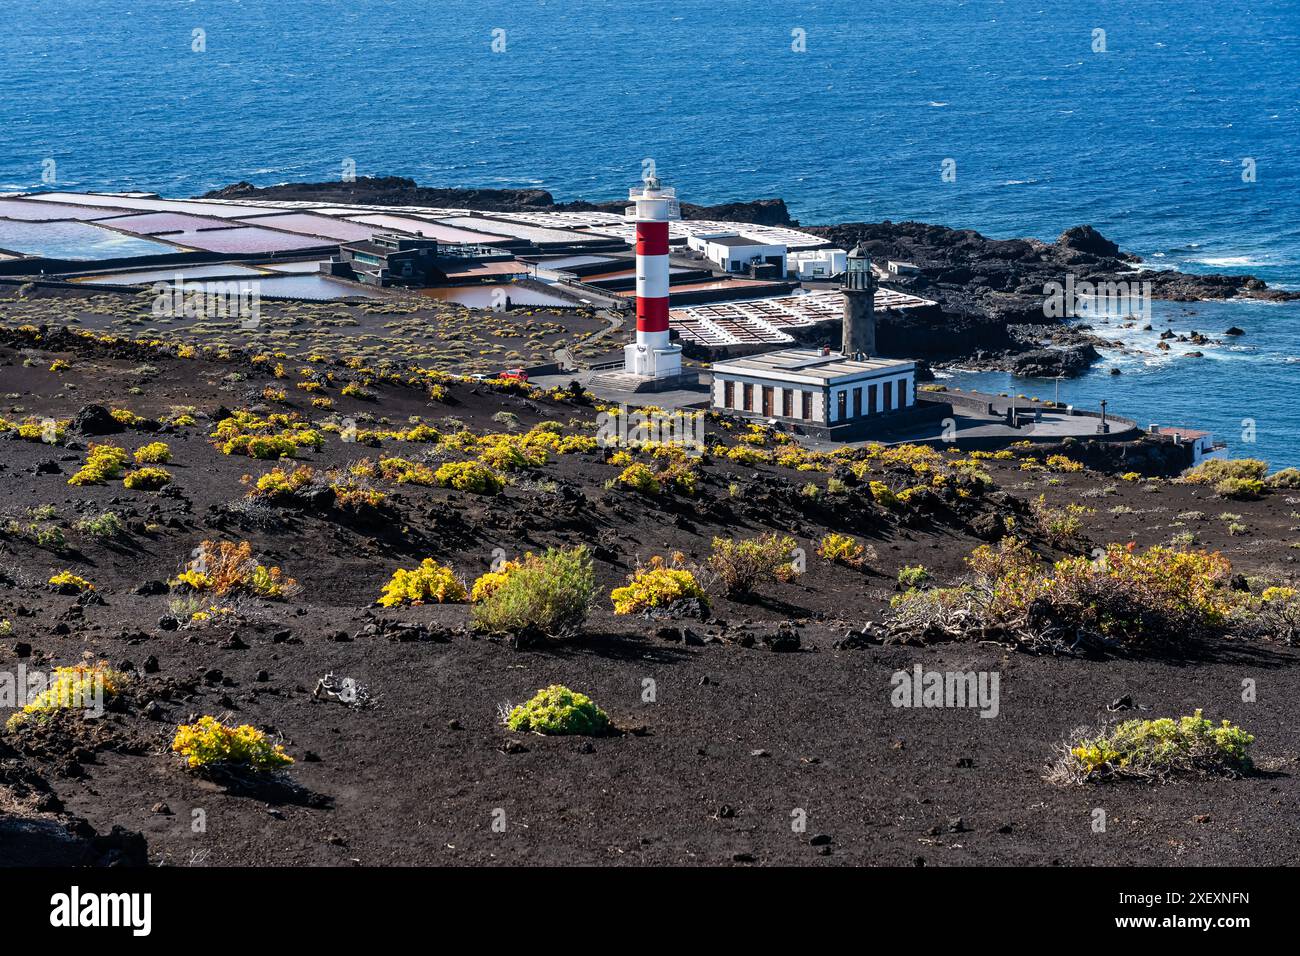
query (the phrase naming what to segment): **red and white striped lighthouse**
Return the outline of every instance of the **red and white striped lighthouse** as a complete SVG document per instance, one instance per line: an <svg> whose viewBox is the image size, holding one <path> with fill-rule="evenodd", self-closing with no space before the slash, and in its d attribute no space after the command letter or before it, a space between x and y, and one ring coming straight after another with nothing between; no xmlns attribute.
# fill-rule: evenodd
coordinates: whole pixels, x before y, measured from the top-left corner
<svg viewBox="0 0 1300 956"><path fill-rule="evenodd" d="M647 378L663 378L681 375L681 347L670 342L669 323L669 220L681 217L674 189L662 187L656 177L648 176L642 187L631 188L629 198L634 204L627 212L635 220L636 240L636 310L637 318L636 341L625 348L625 372Z"/></svg>

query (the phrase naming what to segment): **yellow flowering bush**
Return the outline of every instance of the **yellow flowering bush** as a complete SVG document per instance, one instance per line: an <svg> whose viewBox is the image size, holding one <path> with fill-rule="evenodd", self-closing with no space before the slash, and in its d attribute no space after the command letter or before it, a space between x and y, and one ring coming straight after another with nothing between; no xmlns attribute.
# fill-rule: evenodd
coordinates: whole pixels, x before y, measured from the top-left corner
<svg viewBox="0 0 1300 956"><path fill-rule="evenodd" d="M855 568L862 568L866 562L866 548L854 538L848 535L831 532L822 538L816 553L825 560Z"/></svg>
<svg viewBox="0 0 1300 956"><path fill-rule="evenodd" d="M173 477L167 470L157 467L144 467L128 473L124 476L123 483L125 488L134 490L155 491L171 483Z"/></svg>
<svg viewBox="0 0 1300 956"><path fill-rule="evenodd" d="M251 543L216 542L205 540L200 545L190 567L178 575L175 582L197 592L210 592L220 596L232 593L247 593L269 599L284 599L297 589L296 580L283 576L280 568L263 566L252 557Z"/></svg>
<svg viewBox="0 0 1300 956"><path fill-rule="evenodd" d="M1063 473L1076 473L1084 470L1084 466L1080 463L1064 455L1057 454L1046 457L1045 466L1050 470Z"/></svg>
<svg viewBox="0 0 1300 956"><path fill-rule="evenodd" d="M133 456L136 464L167 464L171 458L171 453L168 445L163 442L151 442L137 449Z"/></svg>
<svg viewBox="0 0 1300 956"><path fill-rule="evenodd" d="M64 571L55 574L48 579L48 585L58 592L66 594L94 591L95 587L88 580L69 571Z"/></svg>
<svg viewBox="0 0 1300 956"><path fill-rule="evenodd" d="M660 556L654 556L648 564L629 575L627 584L613 589L610 595L616 615L634 614L653 608L662 608L670 606L680 601L694 598L703 602L707 601L705 593L692 572L686 568L670 566Z"/></svg>
<svg viewBox="0 0 1300 956"><path fill-rule="evenodd" d="M433 477L437 485L476 494L491 495L499 493L504 488L504 480L496 471L479 461L449 462L440 466Z"/></svg>
<svg viewBox="0 0 1300 956"><path fill-rule="evenodd" d="M379 474L385 479L400 484L413 484L427 486L431 486L437 483L435 471L427 465L416 463L398 457L380 458L378 465Z"/></svg>
<svg viewBox="0 0 1300 956"><path fill-rule="evenodd" d="M121 693L128 682L127 675L110 667L106 660L93 664L82 664L55 668L46 687L9 718L5 727L12 732L32 716L65 709L88 709Z"/></svg>
<svg viewBox="0 0 1300 956"><path fill-rule="evenodd" d="M120 477L129 460L127 451L119 446L91 443L85 462L80 470L67 480L69 485L81 485L102 484L112 479Z"/></svg>
<svg viewBox="0 0 1300 956"><path fill-rule="evenodd" d="M285 753L281 745L272 743L265 733L249 725L230 727L211 716L202 716L196 723L179 726L171 747L172 751L183 758L188 769L201 770L224 767L243 768L259 771L276 770L290 765L295 761Z"/></svg>
<svg viewBox="0 0 1300 956"><path fill-rule="evenodd" d="M653 471L646 464L635 462L623 470L614 481L620 484L625 485L637 492L651 495L658 494L661 490L660 484Z"/></svg>
<svg viewBox="0 0 1300 956"><path fill-rule="evenodd" d="M464 584L450 568L429 558L425 558L415 570L397 569L377 602L382 607L392 607L406 605L419 605L427 602L442 603L462 603L468 600L468 594Z"/></svg>
<svg viewBox="0 0 1300 956"><path fill-rule="evenodd" d="M248 493L248 497L259 498L275 503L293 499L305 487L309 485L315 480L316 474L315 470L309 466L299 466L291 468L285 468L277 466L257 479L253 489Z"/></svg>
<svg viewBox="0 0 1300 956"><path fill-rule="evenodd" d="M470 602L475 603L486 598L493 592L506 583L510 574L523 566L523 561L505 561L496 569L485 573L476 579L470 591Z"/></svg>

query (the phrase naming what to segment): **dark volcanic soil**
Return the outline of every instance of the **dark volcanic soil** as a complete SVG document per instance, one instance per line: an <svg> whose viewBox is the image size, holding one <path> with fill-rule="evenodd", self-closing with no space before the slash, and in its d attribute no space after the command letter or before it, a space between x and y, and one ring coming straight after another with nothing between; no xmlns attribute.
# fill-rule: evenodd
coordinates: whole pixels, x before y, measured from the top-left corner
<svg viewBox="0 0 1300 956"><path fill-rule="evenodd" d="M66 447L0 437L0 617L13 627L0 641L0 672L102 658L136 675L122 708L90 727L75 721L1 737L0 810L66 829L80 816L100 835L118 825L145 836L149 861L180 865L453 863L1122 864L1294 863L1298 846L1295 701L1300 695L1300 650L1261 642L1223 642L1146 660L1035 657L990 644L835 649L845 631L884 617L901 566L923 564L940 584L957 580L983 515L1020 513L1029 497L1091 506L1079 550L1112 541L1163 543L1188 530L1247 574L1294 580L1299 500L1277 492L1258 502L1223 502L1197 486L1021 471L1018 461L985 462L1001 490L919 514L889 515L853 489L807 498L798 489L828 475L712 459L696 499L605 489L620 469L598 453L559 456L494 499L411 485L387 486L395 510L380 522L343 518L337 510L243 507L241 475L267 473L272 463L219 454L206 439L217 409L260 407L262 387L286 382L241 360L179 359L160 349L0 332L0 417L70 419L89 401L156 419L193 407L198 424L90 438L70 433ZM432 555L472 581L495 556L583 542L596 549L599 602L581 637L527 651L466 632L467 608L453 605L383 611L371 605L393 571ZM1262 773L1243 779L1060 788L1041 779L1055 747L1073 728L1114 718L1106 705L1127 695L1142 716L1175 716L1199 708L1249 729ZM677 550L703 559L715 534L747 536L769 529L792 533L809 552L809 572L794 583L769 583L747 604L715 596L712 618L672 622L691 631L666 640L660 623L613 615L606 595L640 559ZM249 540L259 558L298 580L302 592L286 602L244 601L234 622L163 629L177 594L136 594L140 585L173 577L202 539ZM445 404L407 386L377 384L375 402L330 393L339 416L439 423L454 415L478 433L510 427L492 417L508 411L522 427L552 419L579 433L595 419L592 408L455 383ZM177 725L208 713L278 733L296 762L280 782L246 789L193 777L167 750ZM624 733L595 739L510 734L497 712L553 682L591 694ZM893 708L889 677L918 663L926 669L1000 672L1001 713ZM90 441L170 444L175 485L161 493L68 484ZM301 458L318 469L394 454L418 460L433 450L405 441L364 448L329 435L324 450ZM824 563L811 554L825 530L849 530L878 551L867 572ZM366 709L312 697L317 680L329 672L357 679L377 700ZM65 568L93 581L102 604L53 593L43 583ZM79 517L116 511L128 530L107 540L76 530ZM287 401L266 408L325 419L292 385L301 362L291 361ZM0 826L0 864L42 863L31 845L7 841ZM777 653L762 640L793 620L801 647ZM67 538L60 550L32 531L58 526ZM1245 679L1258 686L1258 701L1241 701ZM1096 808L1106 811L1106 832L1093 832ZM41 805L36 779L57 797ZM712 424L710 442L732 438Z"/></svg>

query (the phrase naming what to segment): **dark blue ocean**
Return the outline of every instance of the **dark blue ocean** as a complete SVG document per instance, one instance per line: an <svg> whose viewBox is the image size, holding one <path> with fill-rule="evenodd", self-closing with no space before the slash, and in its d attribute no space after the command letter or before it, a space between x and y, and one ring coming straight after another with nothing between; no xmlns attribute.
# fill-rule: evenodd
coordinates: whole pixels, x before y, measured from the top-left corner
<svg viewBox="0 0 1300 956"><path fill-rule="evenodd" d="M1251 272L1273 284L1300 289L1300 2L978 0L637 2L633 0L346 0L201 0L0 0L0 190L39 188L51 158L61 188L144 189L182 196L243 179L260 184L337 178L349 158L361 175L399 174L446 186L543 186L562 199L615 197L638 178L646 157L686 200L705 203L781 195L804 223L911 218L980 230L994 236L1054 237L1083 221L1153 262L1194 271ZM1229 441L1233 451L1300 465L1300 307L1229 303L1158 307L1157 324L1212 333L1237 324L1248 332L1233 348L1207 348L1205 359L1116 358L1062 389L1062 398L1082 403L1109 397L1112 409L1146 421L1204 425ZM1018 392L1045 393L1054 383L1003 383ZM1242 420L1254 421L1255 442L1242 442Z"/></svg>

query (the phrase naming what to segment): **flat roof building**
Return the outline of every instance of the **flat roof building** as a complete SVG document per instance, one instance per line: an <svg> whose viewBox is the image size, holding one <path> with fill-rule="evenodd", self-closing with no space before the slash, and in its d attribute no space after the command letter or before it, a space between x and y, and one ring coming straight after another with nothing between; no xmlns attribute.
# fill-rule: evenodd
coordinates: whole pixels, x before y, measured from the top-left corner
<svg viewBox="0 0 1300 956"><path fill-rule="evenodd" d="M828 349L786 349L714 363L711 405L716 410L758 419L784 421L814 432L839 437L864 431L887 416L911 409L916 403L915 386L916 367L913 361L876 358L852 359Z"/></svg>
<svg viewBox="0 0 1300 956"><path fill-rule="evenodd" d="M782 277L786 274L786 246L757 240L735 233L727 234L692 237L688 239L689 247L702 254L724 272L741 273L748 271L752 264L776 266L777 276Z"/></svg>

